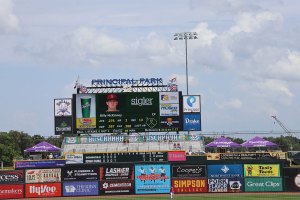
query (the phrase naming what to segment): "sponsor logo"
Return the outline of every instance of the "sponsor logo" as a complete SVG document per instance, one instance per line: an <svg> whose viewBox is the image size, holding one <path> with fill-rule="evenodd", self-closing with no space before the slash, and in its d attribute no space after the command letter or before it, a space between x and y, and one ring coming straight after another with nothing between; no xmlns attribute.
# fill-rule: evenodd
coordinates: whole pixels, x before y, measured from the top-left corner
<svg viewBox="0 0 300 200"><path fill-rule="evenodd" d="M106 168L105 175L106 176L128 176L129 174L129 168Z"/></svg>
<svg viewBox="0 0 300 200"><path fill-rule="evenodd" d="M169 95L161 95L161 100L164 101L169 101Z"/></svg>
<svg viewBox="0 0 300 200"><path fill-rule="evenodd" d="M280 187L280 183L278 182L269 181L263 182L253 182L249 181L248 183L247 181L247 186L250 187L274 187L272 188L276 187Z"/></svg>
<svg viewBox="0 0 300 200"><path fill-rule="evenodd" d="M56 108L55 115L58 116L70 116L71 114L71 100L62 99L60 100L55 100L56 102L55 104Z"/></svg>
<svg viewBox="0 0 300 200"><path fill-rule="evenodd" d="M69 185L65 186L65 188L66 192L70 193L74 193L76 190L75 186L73 185Z"/></svg>
<svg viewBox="0 0 300 200"><path fill-rule="evenodd" d="M108 183L104 182L106 183L103 183L103 188L106 189L108 188Z"/></svg>
<svg viewBox="0 0 300 200"><path fill-rule="evenodd" d="M29 188L29 192L32 194L37 194L39 195L47 193L56 193L56 187L54 186L40 185L42 186L30 186Z"/></svg>
<svg viewBox="0 0 300 200"><path fill-rule="evenodd" d="M206 184L205 180L174 180L174 187L177 188L184 188L195 187L202 188L206 186Z"/></svg>
<svg viewBox="0 0 300 200"><path fill-rule="evenodd" d="M71 126L68 126L67 122L63 121L60 125L59 127L56 127L56 131L71 131Z"/></svg>
<svg viewBox="0 0 300 200"><path fill-rule="evenodd" d="M0 175L0 182L14 182L18 181L19 177L18 175L8 174L4 174L6 175Z"/></svg>
<svg viewBox="0 0 300 200"><path fill-rule="evenodd" d="M146 97L141 98L135 97L137 98L131 99L131 105L138 106L148 106L154 104L152 103L153 99L154 98L144 98Z"/></svg>
<svg viewBox="0 0 300 200"><path fill-rule="evenodd" d="M203 170L204 169L199 167L195 168L184 168L178 167L177 170L177 172L191 174L201 174Z"/></svg>
<svg viewBox="0 0 300 200"><path fill-rule="evenodd" d="M185 122L186 124L195 125L200 124L200 120L194 119L192 119L186 118Z"/></svg>
<svg viewBox="0 0 300 200"><path fill-rule="evenodd" d="M76 142L76 137L66 137L66 143L69 144L75 144Z"/></svg>
<svg viewBox="0 0 300 200"><path fill-rule="evenodd" d="M90 193L97 188L97 186L92 184L82 184L78 185L66 185L65 188L66 192L69 193L76 193L74 192L81 193Z"/></svg>
<svg viewBox="0 0 300 200"><path fill-rule="evenodd" d="M299 189L300 187L300 174L298 174L295 178L294 180L295 184Z"/></svg>
<svg viewBox="0 0 300 200"><path fill-rule="evenodd" d="M230 190L231 189L236 190L240 189L242 185L241 185L240 181L229 181Z"/></svg>
<svg viewBox="0 0 300 200"><path fill-rule="evenodd" d="M225 174L229 171L229 169L225 164L221 169Z"/></svg>
<svg viewBox="0 0 300 200"><path fill-rule="evenodd" d="M196 101L196 98L194 96L190 96L186 99L188 100L186 101L188 106L190 107L194 107L193 106Z"/></svg>
<svg viewBox="0 0 300 200"><path fill-rule="evenodd" d="M23 190L21 189L15 189L11 188L13 189L0 189L0 197L2 195L13 194L14 195L19 194L23 194Z"/></svg>
<svg viewBox="0 0 300 200"><path fill-rule="evenodd" d="M67 177L73 177L73 170L69 171L68 169L67 171Z"/></svg>
<svg viewBox="0 0 300 200"><path fill-rule="evenodd" d="M184 96L183 101L184 102L183 107L183 111L186 112L200 112L200 96Z"/></svg>

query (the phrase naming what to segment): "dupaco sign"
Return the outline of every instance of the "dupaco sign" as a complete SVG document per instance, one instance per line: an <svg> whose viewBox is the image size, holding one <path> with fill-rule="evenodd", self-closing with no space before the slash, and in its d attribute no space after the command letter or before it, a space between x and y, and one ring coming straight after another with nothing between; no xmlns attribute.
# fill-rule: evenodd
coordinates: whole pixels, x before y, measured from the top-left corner
<svg viewBox="0 0 300 200"><path fill-rule="evenodd" d="M268 192L275 191L279 192L283 191L282 180L282 178L245 178L245 192Z"/></svg>

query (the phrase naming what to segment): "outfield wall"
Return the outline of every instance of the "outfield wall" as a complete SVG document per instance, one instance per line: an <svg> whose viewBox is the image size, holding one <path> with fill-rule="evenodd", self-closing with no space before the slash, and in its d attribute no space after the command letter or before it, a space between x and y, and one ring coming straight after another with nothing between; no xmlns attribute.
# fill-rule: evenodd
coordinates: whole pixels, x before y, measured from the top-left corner
<svg viewBox="0 0 300 200"><path fill-rule="evenodd" d="M169 193L170 187L173 186L176 193L216 193L239 192L300 192L300 168L287 168L287 161L278 159L268 160L243 160L219 161L206 160L199 156L187 156L186 161L160 162L145 162L135 163L131 162L117 163L87 164L65 164L59 167L45 167L45 161L43 167L35 168L24 165L20 169L11 171L0 171L0 199L36 197L44 198L48 197L73 196L94 196L130 194L162 194ZM55 163L55 160L51 160L51 164Z"/></svg>

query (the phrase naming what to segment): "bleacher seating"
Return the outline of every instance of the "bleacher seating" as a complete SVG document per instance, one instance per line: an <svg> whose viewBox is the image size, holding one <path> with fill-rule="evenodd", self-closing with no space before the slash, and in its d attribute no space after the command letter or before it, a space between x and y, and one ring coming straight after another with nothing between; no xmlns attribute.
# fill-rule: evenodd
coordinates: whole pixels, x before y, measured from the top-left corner
<svg viewBox="0 0 300 200"><path fill-rule="evenodd" d="M65 139L62 145L62 153L84 153L107 152L112 152L153 151L161 151L180 150L184 150L187 152L191 151L195 153L204 152L204 148L205 149L201 135L191 137L179 135L160 135L153 137L149 136L150 135L144 136L139 135L131 136L119 136L121 135L113 136L102 136L104 135L97 136L91 135L93 136L85 136L77 137L74 141L78 141L74 143L68 143L69 140ZM124 141L121 141L122 137L124 137ZM148 137L147 141L143 138ZM188 139L192 137L194 139Z"/></svg>

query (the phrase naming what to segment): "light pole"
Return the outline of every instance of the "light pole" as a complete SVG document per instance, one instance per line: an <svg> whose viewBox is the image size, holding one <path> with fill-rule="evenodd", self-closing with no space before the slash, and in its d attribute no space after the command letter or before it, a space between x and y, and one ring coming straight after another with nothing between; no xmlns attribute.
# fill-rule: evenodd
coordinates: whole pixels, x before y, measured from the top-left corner
<svg viewBox="0 0 300 200"><path fill-rule="evenodd" d="M180 33L175 33L174 36L174 40L183 40L184 38L185 42L185 46L186 62L186 85L187 95L189 95L188 78L188 66L187 51L188 47L187 49L187 40L199 39L197 38L198 34L195 32L184 32Z"/></svg>

